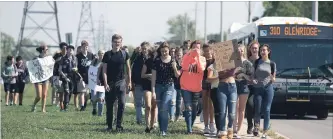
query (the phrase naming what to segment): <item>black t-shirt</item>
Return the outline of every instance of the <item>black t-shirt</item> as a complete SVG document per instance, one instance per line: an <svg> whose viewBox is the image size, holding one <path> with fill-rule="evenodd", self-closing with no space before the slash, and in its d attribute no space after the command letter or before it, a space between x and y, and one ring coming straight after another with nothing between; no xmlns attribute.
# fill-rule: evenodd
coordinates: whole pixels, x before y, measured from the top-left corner
<svg viewBox="0 0 333 139"><path fill-rule="evenodd" d="M54 65L53 76L59 76L59 71L58 73L59 65L60 60L58 61L56 61ZM56 60L63 57L63 56L65 56L60 53L56 53L53 57L54 60Z"/></svg>
<svg viewBox="0 0 333 139"><path fill-rule="evenodd" d="M206 80L208 75L208 67L215 62L215 59L208 59L210 60L206 60L206 66L204 71L203 80Z"/></svg>
<svg viewBox="0 0 333 139"><path fill-rule="evenodd" d="M23 63L20 65L19 66L17 62L16 65L18 74L17 78L17 82L24 82L24 81L28 75L28 70L24 63Z"/></svg>
<svg viewBox="0 0 333 139"><path fill-rule="evenodd" d="M78 54L76 55L77 59L77 66L79 74L82 76L83 80L87 85L88 83L88 74L89 66L91 65L92 61L93 60L95 56L90 52L88 52L86 57L85 55L84 57L83 53Z"/></svg>
<svg viewBox="0 0 333 139"><path fill-rule="evenodd" d="M146 60L146 59L142 54L138 54L133 62L132 71L132 82L137 85L140 84L141 84L141 71L144 64Z"/></svg>
<svg viewBox="0 0 333 139"><path fill-rule="evenodd" d="M151 74L152 72L152 70L154 58L149 58L145 61L146 69L146 73L144 74ZM142 80L141 84L143 89L146 90L152 91L151 90L151 80L150 80L146 78L141 78Z"/></svg>
<svg viewBox="0 0 333 139"><path fill-rule="evenodd" d="M154 60L153 65L153 70L156 70L156 83L159 84L172 84L174 81L174 73L172 65L173 59L169 60L171 61L167 63L165 63L158 57Z"/></svg>
<svg viewBox="0 0 333 139"><path fill-rule="evenodd" d="M125 78L124 73L124 68L129 57L128 53L122 50L116 52L112 52L111 50L109 51L107 51L104 55L102 62L107 64L107 82L110 83L110 82L114 83L124 79Z"/></svg>

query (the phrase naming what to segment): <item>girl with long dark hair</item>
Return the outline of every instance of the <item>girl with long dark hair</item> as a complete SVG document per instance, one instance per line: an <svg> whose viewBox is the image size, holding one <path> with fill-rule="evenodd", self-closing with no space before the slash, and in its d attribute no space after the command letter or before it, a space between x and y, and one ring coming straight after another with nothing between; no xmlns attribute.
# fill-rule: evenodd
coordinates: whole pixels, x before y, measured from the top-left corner
<svg viewBox="0 0 333 139"><path fill-rule="evenodd" d="M267 131L269 130L270 114L271 105L273 100L274 94L273 86L272 83L275 82L276 66L275 61L274 63L271 59L270 61L271 50L268 44L264 44L264 45L260 47L260 57L259 59L255 61L254 66L253 83L254 89L254 98L255 114L254 119L255 123L255 127L253 133L256 136L258 136L261 114L265 115L264 116L263 133L262 138L266 138L267 136Z"/></svg>

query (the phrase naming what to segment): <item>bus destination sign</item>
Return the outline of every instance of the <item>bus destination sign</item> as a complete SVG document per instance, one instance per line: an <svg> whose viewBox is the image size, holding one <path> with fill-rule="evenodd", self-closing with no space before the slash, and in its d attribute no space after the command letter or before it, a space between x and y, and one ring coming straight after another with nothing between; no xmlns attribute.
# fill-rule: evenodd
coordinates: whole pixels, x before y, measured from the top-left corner
<svg viewBox="0 0 333 139"><path fill-rule="evenodd" d="M259 37L268 38L286 38L313 39L333 39L333 28L331 27L322 26L308 25L265 25L263 26L259 26Z"/></svg>

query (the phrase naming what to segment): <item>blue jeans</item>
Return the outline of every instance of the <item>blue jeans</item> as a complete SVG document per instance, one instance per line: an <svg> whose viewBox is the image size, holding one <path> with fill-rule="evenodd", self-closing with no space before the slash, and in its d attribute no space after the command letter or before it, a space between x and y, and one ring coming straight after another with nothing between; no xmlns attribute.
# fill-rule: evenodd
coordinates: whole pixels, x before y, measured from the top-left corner
<svg viewBox="0 0 333 139"><path fill-rule="evenodd" d="M220 119L219 121L220 125L221 126L216 129L220 129L222 131L226 131L225 127L226 123L226 114L228 111L228 123L227 128L232 128L234 119L235 119L236 106L237 98L237 87L235 83L228 83L220 82L218 88L216 95L217 99L217 104L220 107L216 107L220 110L215 111L215 116L217 111L219 115L220 113ZM214 109L215 107L216 105L214 105Z"/></svg>
<svg viewBox="0 0 333 139"><path fill-rule="evenodd" d="M135 85L134 92L134 98L136 113L136 119L137 123L142 123L142 110L143 102L144 92L141 85Z"/></svg>
<svg viewBox="0 0 333 139"><path fill-rule="evenodd" d="M174 85L173 83L171 84L156 84L155 86L156 100L158 107L158 117L159 127L161 132L166 132L168 127L168 121L169 123L168 116L168 112L169 104L171 103L174 91Z"/></svg>
<svg viewBox="0 0 333 139"><path fill-rule="evenodd" d="M177 91L176 98L176 107L175 116L178 117L180 116L181 106L182 91L181 89L178 90L177 88L176 93Z"/></svg>
<svg viewBox="0 0 333 139"><path fill-rule="evenodd" d="M169 108L169 117L172 119L174 119L175 115L176 103L176 99L177 93L175 89L174 90L172 96L172 100L170 101Z"/></svg>
<svg viewBox="0 0 333 139"><path fill-rule="evenodd" d="M254 89L254 102L255 112L254 121L256 126L259 127L260 124L259 123L261 118L261 114L265 115L264 116L264 131L267 131L269 128L270 116L270 112L271 106L274 96L274 92L272 84L270 84L265 87L255 88Z"/></svg>
<svg viewBox="0 0 333 139"><path fill-rule="evenodd" d="M185 118L185 120L187 127L187 132L192 132L192 128L195 120L196 118L198 104L199 96L200 98L200 93L191 92L184 90L183 91L183 97L185 108L185 110L183 114Z"/></svg>

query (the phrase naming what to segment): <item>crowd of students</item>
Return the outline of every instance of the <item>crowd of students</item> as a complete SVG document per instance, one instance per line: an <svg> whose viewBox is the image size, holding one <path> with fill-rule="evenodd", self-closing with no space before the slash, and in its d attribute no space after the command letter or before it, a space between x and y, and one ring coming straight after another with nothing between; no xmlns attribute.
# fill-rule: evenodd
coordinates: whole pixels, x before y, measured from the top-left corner
<svg viewBox="0 0 333 139"><path fill-rule="evenodd" d="M74 94L74 105L76 110L85 111L89 98L93 105L92 115L103 116L103 107L106 103L106 112L107 130L111 131L114 122L118 132L123 130L122 123L125 106L125 96L132 89L136 111L136 124L142 124L142 107L145 107L145 132L149 133L155 128L157 122L162 136L167 135L169 121L177 122L182 114L185 119L188 135L193 133L193 125L198 113L201 99L204 127L204 134L216 134L220 138L239 138L238 133L241 128L246 110L248 125L248 134L259 135L260 115L264 114L264 130L262 138L266 138L266 133L269 128L270 110L274 92L272 84L275 80L275 74L276 64L270 60L271 51L267 44L260 46L259 42L253 41L248 47L239 44L238 51L238 58L243 62L240 67L220 71L216 68L215 55L212 50L215 41L209 41L206 45L197 40L193 41L185 41L181 47L171 48L167 42L153 45L143 41L130 58L127 47L122 46L122 36L115 33L112 37L112 49L107 51L101 50L95 55L88 51L89 43L83 40L74 55L75 47L64 43L59 44L61 51L53 56L55 62L53 76L51 80L52 88L52 104L58 104L61 111L67 111L70 98ZM6 96L6 105L9 105L9 96L12 96L14 105L17 104L17 96L19 95L19 104L22 105L22 94L28 78L28 70L24 65L20 56L16 58L16 64L13 57L8 56L2 74ZM49 80L34 84L36 89L36 97L31 111L36 111L36 105L42 98L42 111L46 112L45 106ZM97 78L97 84L105 87L105 93L87 89L89 65L98 67ZM36 49L39 53L38 59L47 56L48 47L44 45ZM225 124L228 115L228 125Z"/></svg>

